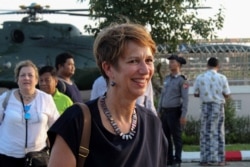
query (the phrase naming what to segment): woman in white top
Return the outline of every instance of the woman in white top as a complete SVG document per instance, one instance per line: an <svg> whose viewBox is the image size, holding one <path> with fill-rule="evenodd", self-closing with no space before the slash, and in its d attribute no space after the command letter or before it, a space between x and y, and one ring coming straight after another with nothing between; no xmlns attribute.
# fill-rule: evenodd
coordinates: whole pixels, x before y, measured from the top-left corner
<svg viewBox="0 0 250 167"><path fill-rule="evenodd" d="M40 151L46 147L47 132L48 128L52 125L59 116L57 109L53 100L52 96L41 91L35 88L38 82L38 72L37 68L33 62L28 60L19 62L15 69L15 78L18 85L18 89L13 89L10 94L5 111L1 104L3 103L8 93L3 93L0 97L0 163L0 167L23 167L25 162L25 154L32 151ZM26 129L27 131L27 141L26 138ZM27 123L27 130L26 127L26 121Z"/></svg>

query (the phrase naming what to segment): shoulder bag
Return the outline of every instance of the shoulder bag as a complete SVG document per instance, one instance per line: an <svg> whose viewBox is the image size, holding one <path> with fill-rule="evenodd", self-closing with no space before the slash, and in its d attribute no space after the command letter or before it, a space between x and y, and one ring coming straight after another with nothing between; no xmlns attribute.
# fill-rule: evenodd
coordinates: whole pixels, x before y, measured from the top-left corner
<svg viewBox="0 0 250 167"><path fill-rule="evenodd" d="M49 153L48 148L45 148L40 151L28 152L25 157L26 161L25 159L25 167L47 167L49 159Z"/></svg>
<svg viewBox="0 0 250 167"><path fill-rule="evenodd" d="M79 149L79 154L77 162L77 167L84 167L84 164L87 157L89 153L89 146L91 131L91 115L89 109L87 105L83 103L74 103L80 106L82 110L83 114L83 125L84 125L82 133L81 141Z"/></svg>

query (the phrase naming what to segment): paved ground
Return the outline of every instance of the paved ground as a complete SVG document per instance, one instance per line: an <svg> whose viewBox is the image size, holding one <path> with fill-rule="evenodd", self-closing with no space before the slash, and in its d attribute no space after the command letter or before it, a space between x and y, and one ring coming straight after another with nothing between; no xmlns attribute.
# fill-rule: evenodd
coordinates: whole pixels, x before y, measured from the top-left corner
<svg viewBox="0 0 250 167"><path fill-rule="evenodd" d="M227 167L250 167L250 161L230 161L228 162L229 164L225 166ZM182 163L182 167L200 167L198 162L194 162L192 163Z"/></svg>

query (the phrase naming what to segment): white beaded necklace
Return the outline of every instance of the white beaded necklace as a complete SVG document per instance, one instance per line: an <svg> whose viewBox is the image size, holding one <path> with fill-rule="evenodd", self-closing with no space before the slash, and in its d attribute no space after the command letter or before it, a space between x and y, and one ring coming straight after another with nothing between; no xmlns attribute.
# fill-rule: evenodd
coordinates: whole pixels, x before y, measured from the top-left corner
<svg viewBox="0 0 250 167"><path fill-rule="evenodd" d="M133 136L134 138L136 132L135 130L137 123L137 117L136 110L134 110L132 117L132 121L131 125L130 132L126 133L127 134L122 133L116 122L114 120L111 114L106 105L105 99L106 97L105 95L101 97L100 102L102 108L104 113L110 122L110 123L114 130L116 134L120 136L123 140L129 140L133 139Z"/></svg>

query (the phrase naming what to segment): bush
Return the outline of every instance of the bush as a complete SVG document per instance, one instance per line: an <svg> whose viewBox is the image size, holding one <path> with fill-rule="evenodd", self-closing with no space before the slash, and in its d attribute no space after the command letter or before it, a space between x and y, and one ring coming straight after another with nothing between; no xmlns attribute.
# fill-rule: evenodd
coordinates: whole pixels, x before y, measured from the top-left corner
<svg viewBox="0 0 250 167"><path fill-rule="evenodd" d="M234 101L230 98L226 100L225 109L225 138L227 145L228 143L232 143L236 142L236 137L234 133L231 132L235 132L236 128L236 123L235 119L236 121L235 114L235 110L233 102Z"/></svg>
<svg viewBox="0 0 250 167"><path fill-rule="evenodd" d="M235 122L235 126L234 131L230 132L229 134L233 135L235 137L235 141L230 141L230 139L227 140L229 140L228 143L230 142L231 143L249 143L250 139L250 118L249 116L247 117L239 117L234 120Z"/></svg>
<svg viewBox="0 0 250 167"><path fill-rule="evenodd" d="M184 129L182 137L183 141L184 144L188 144L195 145L199 144L200 125L200 121L198 120L196 120L191 117L189 117L186 125Z"/></svg>

